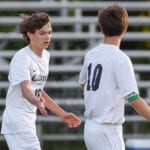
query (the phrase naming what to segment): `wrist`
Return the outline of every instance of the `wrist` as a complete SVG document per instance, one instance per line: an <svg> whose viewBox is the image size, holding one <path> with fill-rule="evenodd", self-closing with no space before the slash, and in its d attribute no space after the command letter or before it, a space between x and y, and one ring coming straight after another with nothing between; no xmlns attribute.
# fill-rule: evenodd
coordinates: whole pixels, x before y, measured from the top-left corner
<svg viewBox="0 0 150 150"><path fill-rule="evenodd" d="M67 112L63 110L60 115L57 115L64 121L65 118L67 114Z"/></svg>
<svg viewBox="0 0 150 150"><path fill-rule="evenodd" d="M36 106L37 107L39 107L41 103L41 102L38 98L34 97L32 99L32 104Z"/></svg>

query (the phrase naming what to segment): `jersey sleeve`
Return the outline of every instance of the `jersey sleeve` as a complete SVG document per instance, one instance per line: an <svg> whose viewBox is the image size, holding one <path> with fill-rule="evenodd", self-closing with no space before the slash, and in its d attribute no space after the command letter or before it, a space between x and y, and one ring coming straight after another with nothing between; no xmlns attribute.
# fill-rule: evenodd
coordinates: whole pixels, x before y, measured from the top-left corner
<svg viewBox="0 0 150 150"><path fill-rule="evenodd" d="M10 66L9 74L8 78L10 82L11 85L13 86L21 83L22 81L27 80L31 80L30 73L29 60L27 56L17 55L19 56L15 56L12 60Z"/></svg>
<svg viewBox="0 0 150 150"><path fill-rule="evenodd" d="M84 59L84 62L79 75L79 84L84 84L86 81L87 76L86 78L87 74L86 61L86 56Z"/></svg>
<svg viewBox="0 0 150 150"><path fill-rule="evenodd" d="M116 79L119 87L119 89L124 98L128 95L132 93L134 93L139 94L138 87L137 89L137 84L134 72L133 66L131 61L128 56L127 57L126 55L121 58L120 59L119 63L116 63L115 71L116 75Z"/></svg>

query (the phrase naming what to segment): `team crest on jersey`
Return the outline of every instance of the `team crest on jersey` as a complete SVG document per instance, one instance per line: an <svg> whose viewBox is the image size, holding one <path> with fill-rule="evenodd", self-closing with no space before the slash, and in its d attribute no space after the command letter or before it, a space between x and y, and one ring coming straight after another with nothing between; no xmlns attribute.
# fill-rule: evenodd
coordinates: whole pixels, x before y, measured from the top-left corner
<svg viewBox="0 0 150 150"><path fill-rule="evenodd" d="M37 82L37 84L41 85L43 82L44 81L48 80L47 79L47 76L42 75L38 74L34 74L32 77L32 81Z"/></svg>

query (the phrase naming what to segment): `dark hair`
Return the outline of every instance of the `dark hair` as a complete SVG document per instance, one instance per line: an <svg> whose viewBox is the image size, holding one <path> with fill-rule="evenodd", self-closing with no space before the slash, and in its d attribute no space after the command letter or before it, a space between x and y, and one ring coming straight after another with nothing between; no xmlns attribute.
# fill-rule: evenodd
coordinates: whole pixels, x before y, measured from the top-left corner
<svg viewBox="0 0 150 150"><path fill-rule="evenodd" d="M128 25L128 14L125 8L120 6L116 4L114 4L110 6L99 11L98 16L98 24L100 28L104 34L104 35L109 36L115 36L123 34L125 32L126 32Z"/></svg>
<svg viewBox="0 0 150 150"><path fill-rule="evenodd" d="M24 20L20 23L19 27L19 31L28 42L30 42L30 38L27 36L27 32L34 33L36 32L34 31L43 27L43 26L49 22L50 22L50 17L47 13L41 12L36 12L38 13L34 13L30 16L25 14L20 14L20 15L23 19Z"/></svg>

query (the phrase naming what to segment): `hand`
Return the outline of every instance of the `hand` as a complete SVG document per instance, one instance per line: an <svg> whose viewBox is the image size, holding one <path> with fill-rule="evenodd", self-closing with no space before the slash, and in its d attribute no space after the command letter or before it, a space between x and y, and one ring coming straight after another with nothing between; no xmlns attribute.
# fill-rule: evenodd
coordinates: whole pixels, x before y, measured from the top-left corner
<svg viewBox="0 0 150 150"><path fill-rule="evenodd" d="M63 114L62 120L66 123L69 128L73 128L78 127L81 123L81 122L80 118L75 115L76 114L65 112L64 116Z"/></svg>
<svg viewBox="0 0 150 150"><path fill-rule="evenodd" d="M48 114L45 108L45 102L44 97L43 99L41 96L40 101L38 105L38 108L40 112L43 116L48 116Z"/></svg>

